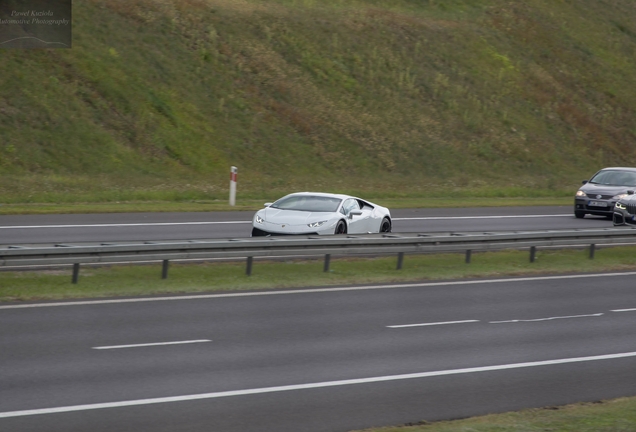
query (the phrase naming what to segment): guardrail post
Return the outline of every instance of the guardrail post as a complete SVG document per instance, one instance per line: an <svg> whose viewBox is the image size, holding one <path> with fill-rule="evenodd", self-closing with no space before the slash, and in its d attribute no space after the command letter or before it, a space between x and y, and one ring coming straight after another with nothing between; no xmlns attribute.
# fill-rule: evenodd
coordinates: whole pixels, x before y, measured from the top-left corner
<svg viewBox="0 0 636 432"><path fill-rule="evenodd" d="M79 263L74 263L73 266L72 282L73 284L77 284L78 282L79 271L80 265Z"/></svg>
<svg viewBox="0 0 636 432"><path fill-rule="evenodd" d="M595 249L595 244L590 244L589 257L589 259L594 259Z"/></svg>
<svg viewBox="0 0 636 432"><path fill-rule="evenodd" d="M403 266L404 252L400 252L398 253L397 270L401 270Z"/></svg>
<svg viewBox="0 0 636 432"><path fill-rule="evenodd" d="M167 279L168 276L169 260L163 260L162 265L162 279Z"/></svg>
<svg viewBox="0 0 636 432"><path fill-rule="evenodd" d="M472 250L466 250L465 257L465 263L468 264L472 261L471 260Z"/></svg>
<svg viewBox="0 0 636 432"><path fill-rule="evenodd" d="M252 272L253 257L252 256L248 256L250 257L247 257L247 261L246 274L247 276L251 276Z"/></svg>
<svg viewBox="0 0 636 432"><path fill-rule="evenodd" d="M325 272L329 272L330 263L330 259L331 255L330 254L326 254L325 256L324 265L323 271Z"/></svg>
<svg viewBox="0 0 636 432"><path fill-rule="evenodd" d="M530 261L532 264L535 260L536 254L536 246L531 246L530 251Z"/></svg>

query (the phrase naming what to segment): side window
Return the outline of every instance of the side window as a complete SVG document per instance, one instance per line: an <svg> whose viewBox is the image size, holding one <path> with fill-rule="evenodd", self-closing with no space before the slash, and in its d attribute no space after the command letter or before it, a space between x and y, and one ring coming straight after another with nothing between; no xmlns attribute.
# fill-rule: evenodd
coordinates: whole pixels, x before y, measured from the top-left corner
<svg viewBox="0 0 636 432"><path fill-rule="evenodd" d="M347 199L343 205L341 211L341 213L348 216L351 211L354 210L359 210L359 206L357 201L354 199Z"/></svg>
<svg viewBox="0 0 636 432"><path fill-rule="evenodd" d="M340 213L343 213L341 214L346 215L346 203L344 203L340 209Z"/></svg>

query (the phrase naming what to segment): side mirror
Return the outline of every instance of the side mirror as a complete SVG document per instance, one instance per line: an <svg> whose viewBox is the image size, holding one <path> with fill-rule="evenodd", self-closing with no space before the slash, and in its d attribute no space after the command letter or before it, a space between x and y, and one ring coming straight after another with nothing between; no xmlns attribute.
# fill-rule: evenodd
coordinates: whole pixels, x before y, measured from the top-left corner
<svg viewBox="0 0 636 432"><path fill-rule="evenodd" d="M354 215L355 216L359 216L362 215L362 211L358 210L352 210L349 214L349 218L352 219Z"/></svg>
<svg viewBox="0 0 636 432"><path fill-rule="evenodd" d="M584 185L588 183L588 180L583 180L582 183Z"/></svg>
<svg viewBox="0 0 636 432"><path fill-rule="evenodd" d="M265 203L264 205L265 207L269 207L274 203L269 202L267 203Z"/></svg>

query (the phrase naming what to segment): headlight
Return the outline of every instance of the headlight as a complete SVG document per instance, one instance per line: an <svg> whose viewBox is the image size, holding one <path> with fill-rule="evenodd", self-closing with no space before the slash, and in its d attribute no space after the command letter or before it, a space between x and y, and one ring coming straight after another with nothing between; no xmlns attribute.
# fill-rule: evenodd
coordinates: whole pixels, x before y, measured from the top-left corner
<svg viewBox="0 0 636 432"><path fill-rule="evenodd" d="M321 226L328 221L326 221L326 220L324 221L316 222L308 224L308 227L312 228L316 228Z"/></svg>
<svg viewBox="0 0 636 432"><path fill-rule="evenodd" d="M626 209L626 206L623 204L619 202L618 201L615 205L615 209L616 208L624 210Z"/></svg>
<svg viewBox="0 0 636 432"><path fill-rule="evenodd" d="M619 200L624 198L628 196L628 194L626 193L622 193L624 194L620 194L613 197L612 199L616 199Z"/></svg>
<svg viewBox="0 0 636 432"><path fill-rule="evenodd" d="M580 190L579 189L576 193L576 196L579 197L587 197L586 193Z"/></svg>
<svg viewBox="0 0 636 432"><path fill-rule="evenodd" d="M258 215L256 215L255 219L256 223L261 224L264 222L264 219Z"/></svg>

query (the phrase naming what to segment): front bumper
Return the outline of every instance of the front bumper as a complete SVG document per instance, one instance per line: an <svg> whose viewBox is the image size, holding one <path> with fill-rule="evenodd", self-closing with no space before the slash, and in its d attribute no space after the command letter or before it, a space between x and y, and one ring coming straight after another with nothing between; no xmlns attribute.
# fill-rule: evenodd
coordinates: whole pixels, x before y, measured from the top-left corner
<svg viewBox="0 0 636 432"><path fill-rule="evenodd" d="M616 208L613 211L613 217L612 215L613 225L616 226L625 225L629 225L636 226L636 215L632 214L625 210Z"/></svg>
<svg viewBox="0 0 636 432"><path fill-rule="evenodd" d="M253 227L251 235L252 237L267 236L282 236L305 235L319 235L319 233L315 232L289 233L291 232L271 232L267 231L254 227Z"/></svg>
<svg viewBox="0 0 636 432"><path fill-rule="evenodd" d="M574 208L575 212L579 212L593 215L612 216L614 211L614 207L616 203L616 199L615 201L601 199L579 198L575 198ZM603 205L595 205L597 204L605 204Z"/></svg>
<svg viewBox="0 0 636 432"><path fill-rule="evenodd" d="M325 223L319 227L315 228L311 228L306 224L278 224L265 221L259 223L253 221L252 237L259 236L275 236L298 235L330 235L334 234L335 222L331 222Z"/></svg>

